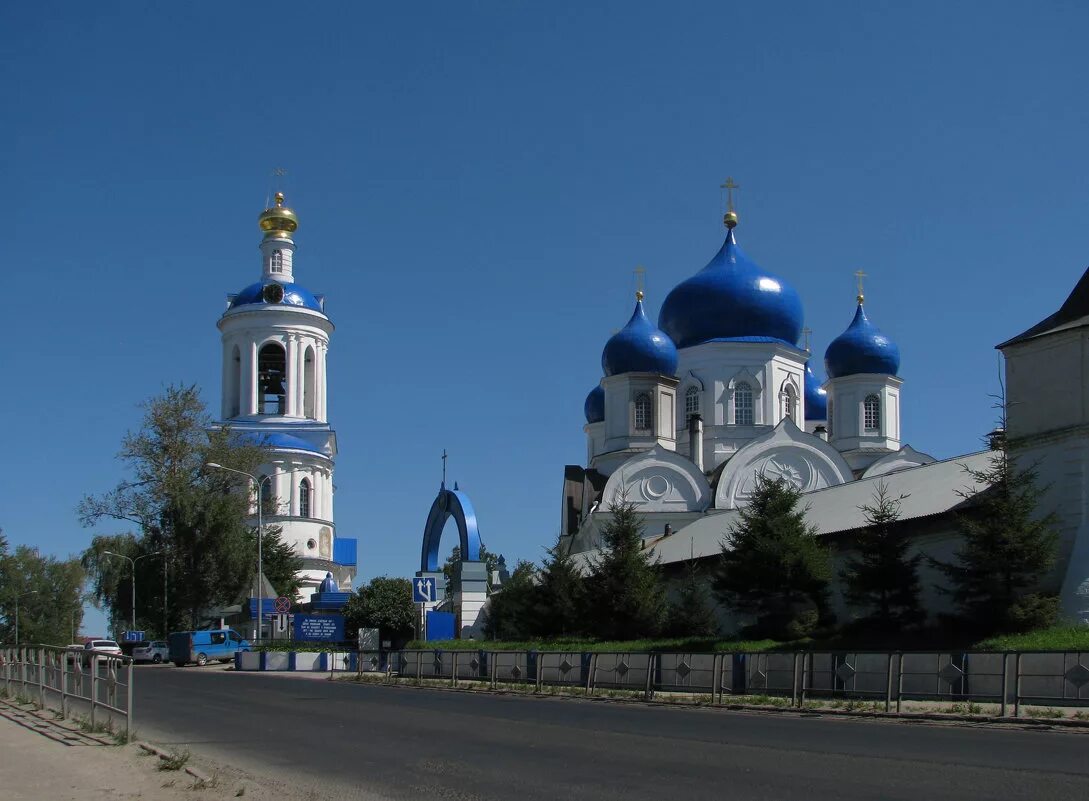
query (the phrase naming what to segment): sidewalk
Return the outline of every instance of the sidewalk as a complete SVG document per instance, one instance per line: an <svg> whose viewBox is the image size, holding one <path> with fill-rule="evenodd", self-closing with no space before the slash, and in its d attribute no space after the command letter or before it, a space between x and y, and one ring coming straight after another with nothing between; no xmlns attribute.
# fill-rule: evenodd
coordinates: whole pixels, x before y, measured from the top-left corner
<svg viewBox="0 0 1089 801"><path fill-rule="evenodd" d="M66 725L0 704L0 796L6 801L92 801L96 799L162 799L166 801L219 801L240 796L257 801L300 801L309 795L254 780L237 771L193 760L195 766L212 779L210 787L198 789L196 779L182 771L159 771L160 760L134 744L123 746L103 744Z"/></svg>

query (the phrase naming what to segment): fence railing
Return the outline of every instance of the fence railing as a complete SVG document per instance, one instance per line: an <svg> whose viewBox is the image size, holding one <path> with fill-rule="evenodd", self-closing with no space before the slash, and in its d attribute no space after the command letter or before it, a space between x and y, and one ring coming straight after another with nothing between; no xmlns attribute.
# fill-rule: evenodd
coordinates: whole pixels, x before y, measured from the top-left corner
<svg viewBox="0 0 1089 801"><path fill-rule="evenodd" d="M63 718L68 718L79 707L87 710L89 724L93 730L103 723L102 716L122 718L126 740L130 739L133 725L133 660L129 657L55 646L38 645L0 646L0 683L8 697L24 698L44 708L59 703L58 710Z"/></svg>
<svg viewBox="0 0 1089 801"><path fill-rule="evenodd" d="M678 693L703 696L714 703L729 703L730 697L757 696L788 698L793 706L824 700L860 700L875 703L887 712L902 713L904 701L995 704L999 715L1021 715L1023 705L1063 707L1089 706L1089 651L1047 652L886 652L838 651L731 653L650 652L490 651L401 650L356 652L350 667L360 673L382 673L423 682L447 681L454 687L459 681L498 686L518 685L539 690L545 686L578 688L591 695L598 690L629 691L650 700L658 693Z"/></svg>

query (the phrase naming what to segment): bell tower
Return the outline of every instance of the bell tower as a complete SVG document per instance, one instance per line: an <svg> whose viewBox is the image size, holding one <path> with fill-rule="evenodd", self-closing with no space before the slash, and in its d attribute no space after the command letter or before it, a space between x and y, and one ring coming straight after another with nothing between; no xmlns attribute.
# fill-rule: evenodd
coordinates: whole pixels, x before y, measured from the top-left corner
<svg viewBox="0 0 1089 801"><path fill-rule="evenodd" d="M327 384L327 356L334 325L325 312L324 296L314 294L295 281L294 258L298 217L278 191L273 204L259 215L261 267L261 279L227 298L227 308L217 323L222 336L222 421L242 438L269 448L269 462L261 467L262 494L274 504L273 514L264 514L265 523L281 528L283 540L292 545L304 562L300 600L305 602L329 572L341 587L349 590L356 571L356 541L336 537L333 510L333 471L337 448L336 435L328 421Z"/></svg>

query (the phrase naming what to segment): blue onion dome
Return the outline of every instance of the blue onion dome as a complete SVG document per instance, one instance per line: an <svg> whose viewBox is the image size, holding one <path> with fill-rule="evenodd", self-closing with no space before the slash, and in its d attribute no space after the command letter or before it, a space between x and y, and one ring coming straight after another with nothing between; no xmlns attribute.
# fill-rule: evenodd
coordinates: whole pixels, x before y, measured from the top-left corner
<svg viewBox="0 0 1089 801"><path fill-rule="evenodd" d="M864 311L863 298L860 294L854 319L845 331L830 343L825 354L825 364L827 373L830 378L859 374L873 374L896 375L900 364L900 354L898 346L870 322Z"/></svg>
<svg viewBox="0 0 1089 801"><path fill-rule="evenodd" d="M296 306L324 313L321 301L308 290L297 283L270 281L256 282L246 287L231 299L230 310L242 306L259 304L265 306Z"/></svg>
<svg viewBox="0 0 1089 801"><path fill-rule="evenodd" d="M587 423L592 424L604 421L605 417L605 395L604 390L599 384L587 395L584 406L584 410Z"/></svg>
<svg viewBox="0 0 1089 801"><path fill-rule="evenodd" d="M339 586L333 578L331 573L327 572L326 576L319 586L318 589L318 593L336 593L340 592Z"/></svg>
<svg viewBox="0 0 1089 801"><path fill-rule="evenodd" d="M646 316L642 302L643 294L640 290L637 294L636 307L627 325L608 340L602 354L602 367L606 376L635 372L655 373L672 376L676 373L678 357L676 345L668 336L652 324Z"/></svg>
<svg viewBox="0 0 1089 801"><path fill-rule="evenodd" d="M698 273L675 287L666 298L659 315L659 326L681 349L713 340L781 341L794 346L798 342L803 322L803 310L799 295L794 288L779 277L766 271L753 262L736 243L733 229L736 219L727 217L729 231L721 248L709 264Z"/></svg>
<svg viewBox="0 0 1089 801"><path fill-rule="evenodd" d="M805 365L804 382L805 412L805 419L812 421L822 421L827 419L827 392L821 386L821 382L814 373L808 360Z"/></svg>

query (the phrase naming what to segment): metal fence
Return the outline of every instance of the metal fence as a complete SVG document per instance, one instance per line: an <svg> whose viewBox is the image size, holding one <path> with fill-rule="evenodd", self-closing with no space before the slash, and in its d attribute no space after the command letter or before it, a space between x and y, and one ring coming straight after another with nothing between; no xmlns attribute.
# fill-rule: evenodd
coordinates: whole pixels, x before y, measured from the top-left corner
<svg viewBox="0 0 1089 801"><path fill-rule="evenodd" d="M130 657L45 645L22 645L16 646L0 646L0 682L8 697L24 698L41 706L57 708L63 718L68 718L77 708L87 710L90 726L95 729L104 719L122 718L126 740L130 738L133 724L133 661Z"/></svg>
<svg viewBox="0 0 1089 801"><path fill-rule="evenodd" d="M590 695L600 690L627 692L651 700L657 694L699 695L714 703L729 703L731 697L760 696L788 699L797 707L813 701L852 700L873 703L889 712L902 712L904 701L997 704L1000 715L1021 715L1021 706L1089 706L1089 652L890 652L834 651L737 653L644 652L500 651L405 650L386 652L359 652L355 661L358 673L381 673L424 682L472 683L541 689L545 686L577 688Z"/></svg>

